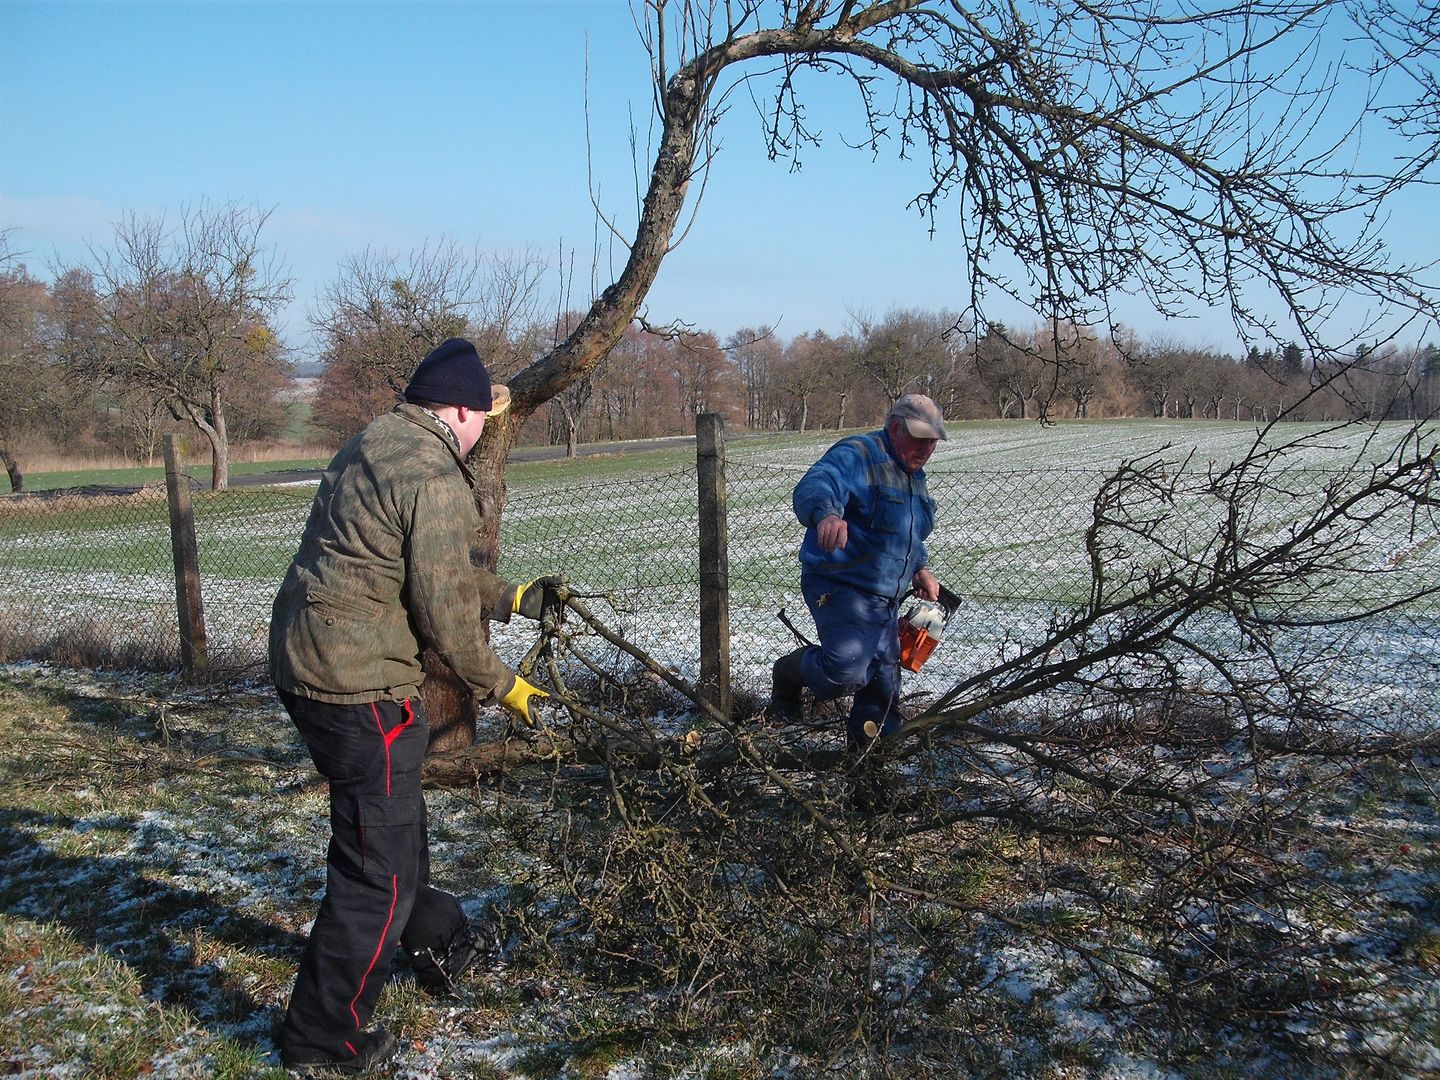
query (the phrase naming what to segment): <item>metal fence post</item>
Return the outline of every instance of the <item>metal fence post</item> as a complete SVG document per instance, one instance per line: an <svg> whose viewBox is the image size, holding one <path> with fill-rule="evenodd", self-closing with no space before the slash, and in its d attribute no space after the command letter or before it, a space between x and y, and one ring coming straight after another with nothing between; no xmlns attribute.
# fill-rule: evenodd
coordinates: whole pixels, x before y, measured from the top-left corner
<svg viewBox="0 0 1440 1080"><path fill-rule="evenodd" d="M187 678L200 678L208 671L208 653L198 565L198 553L190 488L188 478L180 468L176 434L170 433L164 439L167 497L174 564L182 675Z"/></svg>
<svg viewBox="0 0 1440 1080"><path fill-rule="evenodd" d="M707 412L696 418L699 530L700 642L700 690L703 697L728 718L730 712L730 642L729 619L728 532L725 482L725 451L722 416Z"/></svg>

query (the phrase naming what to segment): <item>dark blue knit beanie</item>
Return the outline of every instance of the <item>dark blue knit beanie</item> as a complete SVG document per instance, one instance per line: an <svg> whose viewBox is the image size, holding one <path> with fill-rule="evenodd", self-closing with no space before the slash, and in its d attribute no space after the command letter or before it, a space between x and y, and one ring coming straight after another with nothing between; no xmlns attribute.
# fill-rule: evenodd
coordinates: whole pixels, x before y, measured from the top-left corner
<svg viewBox="0 0 1440 1080"><path fill-rule="evenodd" d="M489 412L493 405L491 378L471 341L456 337L448 339L429 352L418 366L404 392L405 400L433 402L437 404L459 406Z"/></svg>

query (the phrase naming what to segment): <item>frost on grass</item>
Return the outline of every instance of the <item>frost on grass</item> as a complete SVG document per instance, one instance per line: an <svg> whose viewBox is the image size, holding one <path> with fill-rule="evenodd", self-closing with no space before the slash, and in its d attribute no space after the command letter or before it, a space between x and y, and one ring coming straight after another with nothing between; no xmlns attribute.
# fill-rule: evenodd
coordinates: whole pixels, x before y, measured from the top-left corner
<svg viewBox="0 0 1440 1080"><path fill-rule="evenodd" d="M647 980L604 954L618 939L565 886L586 881L584 864L555 862L595 808L586 794L596 778L565 766L541 780L544 798L520 778L471 790L430 792L435 879L456 887L471 917L486 924L492 947L458 1002L434 1003L416 993L402 962L382 1001L381 1018L404 1035L398 1076L434 1080L484 1068L510 1075L583 1062L593 1076L701 1075L723 1067L736 1076L951 1075L1182 1077L1222 1067L1280 1075L1344 1075L1339 1062L1381 1058L1403 1072L1436 1067L1436 962L1440 955L1440 826L1432 797L1436 762L1419 769L1370 770L1363 785L1346 787L1340 772L1308 775L1330 800L1286 856L1319 874L1327 888L1280 911L1195 905L1174 910L1170 927L1107 922L1097 896L1142 898L1154 886L1103 862L1108 851L1037 840L988 824L894 846L889 856L945 876L951 897L971 897L972 915L895 902L849 909L864 920L836 925L838 950L814 936L831 897L810 885L793 908L753 846L718 851L713 873L721 904L756 925L756 959L790 956L792 971L751 972L737 982L770 980L777 1013L732 1026L719 999L691 998L690 974ZM323 880L325 797L277 704L261 689L216 698L166 692L152 680L11 664L0 678L7 711L30 710L35 730L68 744L83 738L97 763L40 786L9 784L0 993L14 1005L0 1030L9 1068L23 1076L98 1075L92 1031L132 1032L148 1076L201 1077L220 1054L243 1063L226 1075L262 1077L275 1063L272 1035ZM1184 931L1198 947L1224 939L1223 919L1238 917L1258 928L1324 946L1299 972L1313 991L1268 1032L1252 1025L1187 1033L1186 1057L1175 1057L1175 1031L1157 1028L1151 987L1170 975L1140 957L1153 952L1152 934ZM831 1044L812 1045L785 1010L824 1000L822 986L855 1009L861 1032ZM137 768L122 751L162 706L169 710L170 748L142 739L150 764L114 788L108 770ZM989 787L1023 782L1025 763L1007 750L969 780L982 803ZM243 732L264 733L265 760L180 769L243 740ZM1207 766L1238 798L1247 792L1230 755L1216 747ZM61 701L122 702L107 721L79 721ZM631 865L619 832L608 854L613 869ZM610 912L620 920L654 917L634 906ZM1326 992L1349 1011L1320 1010ZM686 1027L685 1008L707 1022Z"/></svg>

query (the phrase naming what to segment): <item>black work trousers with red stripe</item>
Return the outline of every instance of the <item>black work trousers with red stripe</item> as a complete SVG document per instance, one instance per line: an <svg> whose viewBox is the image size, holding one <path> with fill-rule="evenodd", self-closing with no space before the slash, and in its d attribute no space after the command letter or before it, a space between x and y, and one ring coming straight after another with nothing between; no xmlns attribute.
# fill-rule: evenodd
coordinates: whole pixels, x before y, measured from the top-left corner
<svg viewBox="0 0 1440 1080"><path fill-rule="evenodd" d="M421 768L428 740L428 724L419 701L335 705L280 692L280 698L308 747L316 768L329 781L331 837L328 848L326 890L306 946L279 1038L282 1051L317 1050L344 1060L357 1054L356 1036L365 1030L390 970L395 947L412 941L448 940L465 917L454 897L430 887L426 809L421 787Z"/></svg>

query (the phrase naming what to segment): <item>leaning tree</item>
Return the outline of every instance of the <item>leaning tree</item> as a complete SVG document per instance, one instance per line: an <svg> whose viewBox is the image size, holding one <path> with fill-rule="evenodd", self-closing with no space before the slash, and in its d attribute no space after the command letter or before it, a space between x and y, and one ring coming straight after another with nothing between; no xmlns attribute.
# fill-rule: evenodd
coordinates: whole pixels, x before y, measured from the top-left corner
<svg viewBox="0 0 1440 1080"><path fill-rule="evenodd" d="M543 669L565 710L542 730L431 757L431 782L461 783L526 762L538 797L507 803L509 832L535 847L535 886L560 899L545 947L573 938L576 969L667 992L645 996L650 1019L763 1044L805 1045L846 1075L892 1075L889 1049L999 1073L986 1042L1005 1042L1006 1022L985 1011L993 957L1021 940L1058 956L1095 1004L1164 1030L1178 1061L1246 1025L1263 1032L1408 1030L1425 1021L1424 987L1387 1000L1346 947L1345 922L1372 916L1329 877L1335 858L1313 826L1353 762L1433 741L1426 716L1406 711L1381 733L1368 728L1367 702L1337 692L1330 675L1348 648L1334 632L1436 594L1423 560L1436 535L1434 433L1418 423L1390 446L1360 432L1347 466L1322 481L1295 468L1311 447L1357 437L1340 428L1290 438L1272 424L1235 463L1205 463L1164 452L1123 464L1096 491L1078 542L1081 589L1032 640L1007 641L992 662L910 711L899 736L846 766L860 782L872 752L904 771L907 799L891 815L851 816L835 738L761 730L749 717L727 716L571 595L569 626L549 626L521 670ZM592 371L638 314L679 229L691 189L715 166L725 112L737 101L759 101L771 155L799 157L820 138L805 110L806 78L835 77L853 89L863 149L921 157L929 168L912 203L932 217L954 208L968 259L965 324L986 327L985 301L998 293L1027 302L1050 321L1118 328L1110 298L1140 296L1165 313L1224 305L1245 337L1302 341L1313 356L1354 355L1353 341L1436 315L1423 267L1396 265L1376 234L1390 201L1433 179L1440 142L1436 8L1367 3L1180 4L1146 11L1128 3L730 2L648 2L638 20L653 64L658 141L637 219L623 235L629 259L561 343L510 379L514 405L474 451L481 500L503 504L503 463L520 424L540 405ZM659 691L689 698L694 731L654 722ZM594 639L633 660L641 676L628 683L595 662ZM1327 341L1339 303L1357 296L1374 317ZM1344 389L1345 367L1317 369L1312 395ZM473 556L496 558L498 516ZM1348 582L1362 599L1337 608L1333 590Z"/></svg>
<svg viewBox="0 0 1440 1080"><path fill-rule="evenodd" d="M998 294L1022 300L1047 318L1114 327L1111 298L1144 299L1165 314L1223 305L1248 336L1282 333L1322 349L1327 319L1347 297L1369 302L1371 311L1430 319L1435 302L1417 267L1397 264L1377 234L1389 202L1434 179L1440 100L1434 73L1435 14L1362 0L1262 0L1241 6L1197 3L1149 12L1123 0L1079 5L1053 0L1022 6L908 0L647 0L635 13L653 71L655 148L635 221L601 218L629 251L623 266L564 339L510 379L513 406L504 421L490 425L473 454L479 502L504 507L504 462L522 424L536 409L594 370L637 317L709 169L721 168L720 135L736 102L757 102L771 157L798 159L821 140L805 108L809 79L840 79L854 95L856 129L839 134L865 152L919 159L911 204L930 218L952 212L968 259L965 320L983 326L985 300ZM498 554L499 513L490 513L473 557L492 565ZM1379 324L1364 321L1346 336L1375 336ZM1374 151L1376 135L1394 149Z"/></svg>

